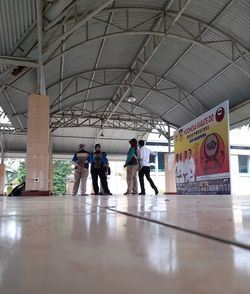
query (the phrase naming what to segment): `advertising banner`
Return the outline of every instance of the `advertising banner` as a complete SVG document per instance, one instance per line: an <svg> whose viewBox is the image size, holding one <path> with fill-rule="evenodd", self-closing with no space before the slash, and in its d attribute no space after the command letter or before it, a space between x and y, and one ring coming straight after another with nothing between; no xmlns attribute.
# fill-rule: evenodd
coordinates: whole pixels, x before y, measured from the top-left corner
<svg viewBox="0 0 250 294"><path fill-rule="evenodd" d="M175 161L175 170L177 194L230 194L230 180L229 157L229 105L227 100L219 105L177 130L174 135Z"/></svg>

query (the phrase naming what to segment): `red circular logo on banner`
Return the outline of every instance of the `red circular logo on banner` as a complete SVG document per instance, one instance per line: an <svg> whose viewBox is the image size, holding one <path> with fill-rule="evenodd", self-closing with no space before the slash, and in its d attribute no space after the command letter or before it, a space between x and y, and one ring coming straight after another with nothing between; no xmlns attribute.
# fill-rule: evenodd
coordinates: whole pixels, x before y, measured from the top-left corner
<svg viewBox="0 0 250 294"><path fill-rule="evenodd" d="M223 119L225 115L225 111L223 107L221 107L217 109L215 117L217 122L221 122Z"/></svg>
<svg viewBox="0 0 250 294"><path fill-rule="evenodd" d="M201 147L200 154L200 159L201 169L203 172L203 174L212 174L220 172L223 168L225 157L225 147L222 139L220 135L216 133L212 133L207 136L204 140Z"/></svg>

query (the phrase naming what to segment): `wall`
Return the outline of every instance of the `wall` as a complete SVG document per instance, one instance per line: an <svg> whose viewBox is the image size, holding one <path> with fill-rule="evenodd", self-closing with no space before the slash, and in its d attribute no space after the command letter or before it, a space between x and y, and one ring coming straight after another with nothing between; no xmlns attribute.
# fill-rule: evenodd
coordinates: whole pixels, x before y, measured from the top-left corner
<svg viewBox="0 0 250 294"><path fill-rule="evenodd" d="M241 150L231 150L230 161L231 167L230 165L231 171L231 194L234 195L250 195L250 153L248 156L248 174L241 174L239 173L238 156L240 152L242 156L243 155L248 155L246 154L242 154Z"/></svg>

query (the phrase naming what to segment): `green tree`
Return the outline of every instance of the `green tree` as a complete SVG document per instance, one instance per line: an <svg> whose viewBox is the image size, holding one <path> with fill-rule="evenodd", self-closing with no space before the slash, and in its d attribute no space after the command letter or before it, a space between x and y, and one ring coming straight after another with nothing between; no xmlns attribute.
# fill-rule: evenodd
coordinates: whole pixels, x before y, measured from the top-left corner
<svg viewBox="0 0 250 294"><path fill-rule="evenodd" d="M17 172L18 174L16 180L20 183L24 182L26 178L26 168L25 161L21 161L18 168Z"/></svg>
<svg viewBox="0 0 250 294"><path fill-rule="evenodd" d="M69 161L58 160L54 162L53 169L54 190L55 195L66 194L66 181L68 176L72 173L71 162Z"/></svg>
<svg viewBox="0 0 250 294"><path fill-rule="evenodd" d="M66 181L68 176L72 173L71 163L70 161L56 160L58 161L54 161L53 168L53 172L54 192L57 195L63 194L66 194ZM25 161L21 161L19 165L17 173L18 173L16 180L19 182L17 183L22 183L26 178L26 168Z"/></svg>

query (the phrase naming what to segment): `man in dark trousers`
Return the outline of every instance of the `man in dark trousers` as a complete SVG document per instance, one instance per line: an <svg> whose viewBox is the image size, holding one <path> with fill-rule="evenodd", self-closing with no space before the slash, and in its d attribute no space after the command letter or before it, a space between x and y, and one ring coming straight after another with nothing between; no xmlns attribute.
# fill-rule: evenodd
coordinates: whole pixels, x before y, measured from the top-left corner
<svg viewBox="0 0 250 294"><path fill-rule="evenodd" d="M144 175L145 175L152 188L154 189L156 195L158 194L158 190L150 176L150 163L149 165L150 154L154 155L156 154L144 146L145 143L144 140L139 140L138 144L139 146L139 159L140 163L139 178L141 189L141 193L138 194L141 195L145 195L144 179Z"/></svg>
<svg viewBox="0 0 250 294"><path fill-rule="evenodd" d="M91 164L91 173L93 186L95 194L96 195L100 195L99 193L98 178L99 177L104 191L104 195L112 195L108 187L106 172L108 168L108 160L107 155L106 153L101 151L101 147L100 144L96 144L95 147L95 152L90 154L90 158L89 160Z"/></svg>

